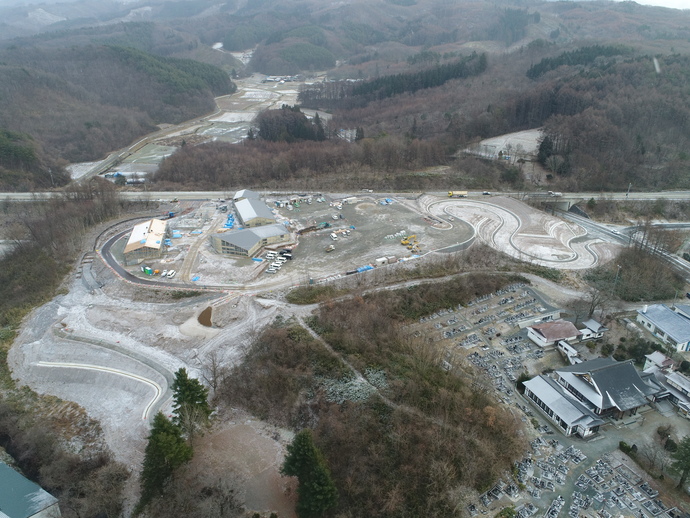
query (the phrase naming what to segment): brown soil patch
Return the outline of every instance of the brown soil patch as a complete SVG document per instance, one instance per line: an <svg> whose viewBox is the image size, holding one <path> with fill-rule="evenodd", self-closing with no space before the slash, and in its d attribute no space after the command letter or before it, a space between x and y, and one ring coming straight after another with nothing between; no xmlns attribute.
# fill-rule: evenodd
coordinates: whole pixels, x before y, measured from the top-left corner
<svg viewBox="0 0 690 518"><path fill-rule="evenodd" d="M192 460L192 468L197 468L216 477L234 479L243 490L245 507L248 511L265 513L275 512L282 518L295 518L296 486L292 478L281 477L279 470L284 458L283 445L265 430L266 424L259 421L240 417L232 422L222 424L222 428L198 439L195 443L195 454Z"/></svg>
<svg viewBox="0 0 690 518"><path fill-rule="evenodd" d="M210 306L205 308L198 317L198 320L200 324L206 327L212 327L212 307Z"/></svg>

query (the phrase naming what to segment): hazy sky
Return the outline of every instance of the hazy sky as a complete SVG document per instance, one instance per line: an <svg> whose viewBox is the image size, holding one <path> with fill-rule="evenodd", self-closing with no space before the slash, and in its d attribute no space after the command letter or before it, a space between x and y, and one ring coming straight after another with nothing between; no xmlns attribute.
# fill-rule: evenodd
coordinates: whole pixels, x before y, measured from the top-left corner
<svg viewBox="0 0 690 518"><path fill-rule="evenodd" d="M660 6L679 9L690 9L690 0L634 0L638 3L645 5ZM54 3L65 2L74 0L0 0L0 6L4 6L21 4Z"/></svg>

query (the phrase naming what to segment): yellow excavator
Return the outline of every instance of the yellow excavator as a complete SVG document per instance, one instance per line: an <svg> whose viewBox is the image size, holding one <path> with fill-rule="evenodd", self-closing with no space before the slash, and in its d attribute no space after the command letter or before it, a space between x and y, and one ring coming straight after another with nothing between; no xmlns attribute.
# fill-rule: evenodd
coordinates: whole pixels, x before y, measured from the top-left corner
<svg viewBox="0 0 690 518"><path fill-rule="evenodd" d="M416 235L410 235L406 237L405 236L402 240L401 238L401 244L405 246L409 245L411 242L416 241Z"/></svg>

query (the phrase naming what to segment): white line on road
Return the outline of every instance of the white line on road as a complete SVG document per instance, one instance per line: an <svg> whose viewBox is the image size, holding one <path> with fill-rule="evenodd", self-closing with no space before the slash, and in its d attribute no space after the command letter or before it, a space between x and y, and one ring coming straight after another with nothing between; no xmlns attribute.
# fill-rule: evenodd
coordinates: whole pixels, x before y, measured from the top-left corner
<svg viewBox="0 0 690 518"><path fill-rule="evenodd" d="M154 397L145 408L142 415L142 419L147 420L151 408L160 397L162 393L162 388L158 383L143 377L116 369L96 365L73 363L51 362L39 361L36 365L44 367L50 367L69 368L107 372L139 381L150 386L154 389L155 393Z"/></svg>

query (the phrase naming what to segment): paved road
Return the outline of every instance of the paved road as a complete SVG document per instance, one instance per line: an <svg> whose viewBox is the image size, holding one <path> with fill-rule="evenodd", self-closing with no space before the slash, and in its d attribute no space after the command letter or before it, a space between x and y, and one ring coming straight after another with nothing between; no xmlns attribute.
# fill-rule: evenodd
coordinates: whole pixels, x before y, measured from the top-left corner
<svg viewBox="0 0 690 518"><path fill-rule="evenodd" d="M623 192L596 193L588 192L564 193L562 197L552 197L542 192L497 192L493 194L513 197L521 200L535 198L556 202L563 201L575 202L577 201L602 198L620 201L653 201L659 199L685 201L690 201L690 191L667 191L665 192L650 192L632 193L626 198L627 193ZM225 190L219 191L161 191L121 192L120 196L126 200L171 200L175 198L183 201L225 199L232 194ZM21 202L28 202L47 198L60 193L50 192L18 193L6 193L0 193L0 200L7 200ZM278 191L272 190L263 192L267 195L319 194L323 191ZM423 194L418 192L382 192L367 194L374 197L381 196L415 196ZM482 195L482 191L469 191L468 198L491 198ZM447 192L438 191L425 193L430 195L447 196ZM335 197L340 196L344 197L353 195L350 193L330 193Z"/></svg>
<svg viewBox="0 0 690 518"><path fill-rule="evenodd" d="M640 230L640 226L631 226L618 230L606 225L598 223L592 220L567 212L560 212L560 215L564 218L575 222L586 228L591 234L596 235L608 241L616 241L626 246L636 241L635 234ZM690 263L675 255L663 250L656 250L649 246L644 246L648 251L656 255L665 261L670 267L684 278L686 282L690 282ZM690 228L690 223L675 223L671 224L667 224L651 225L655 228L674 229L686 229Z"/></svg>

